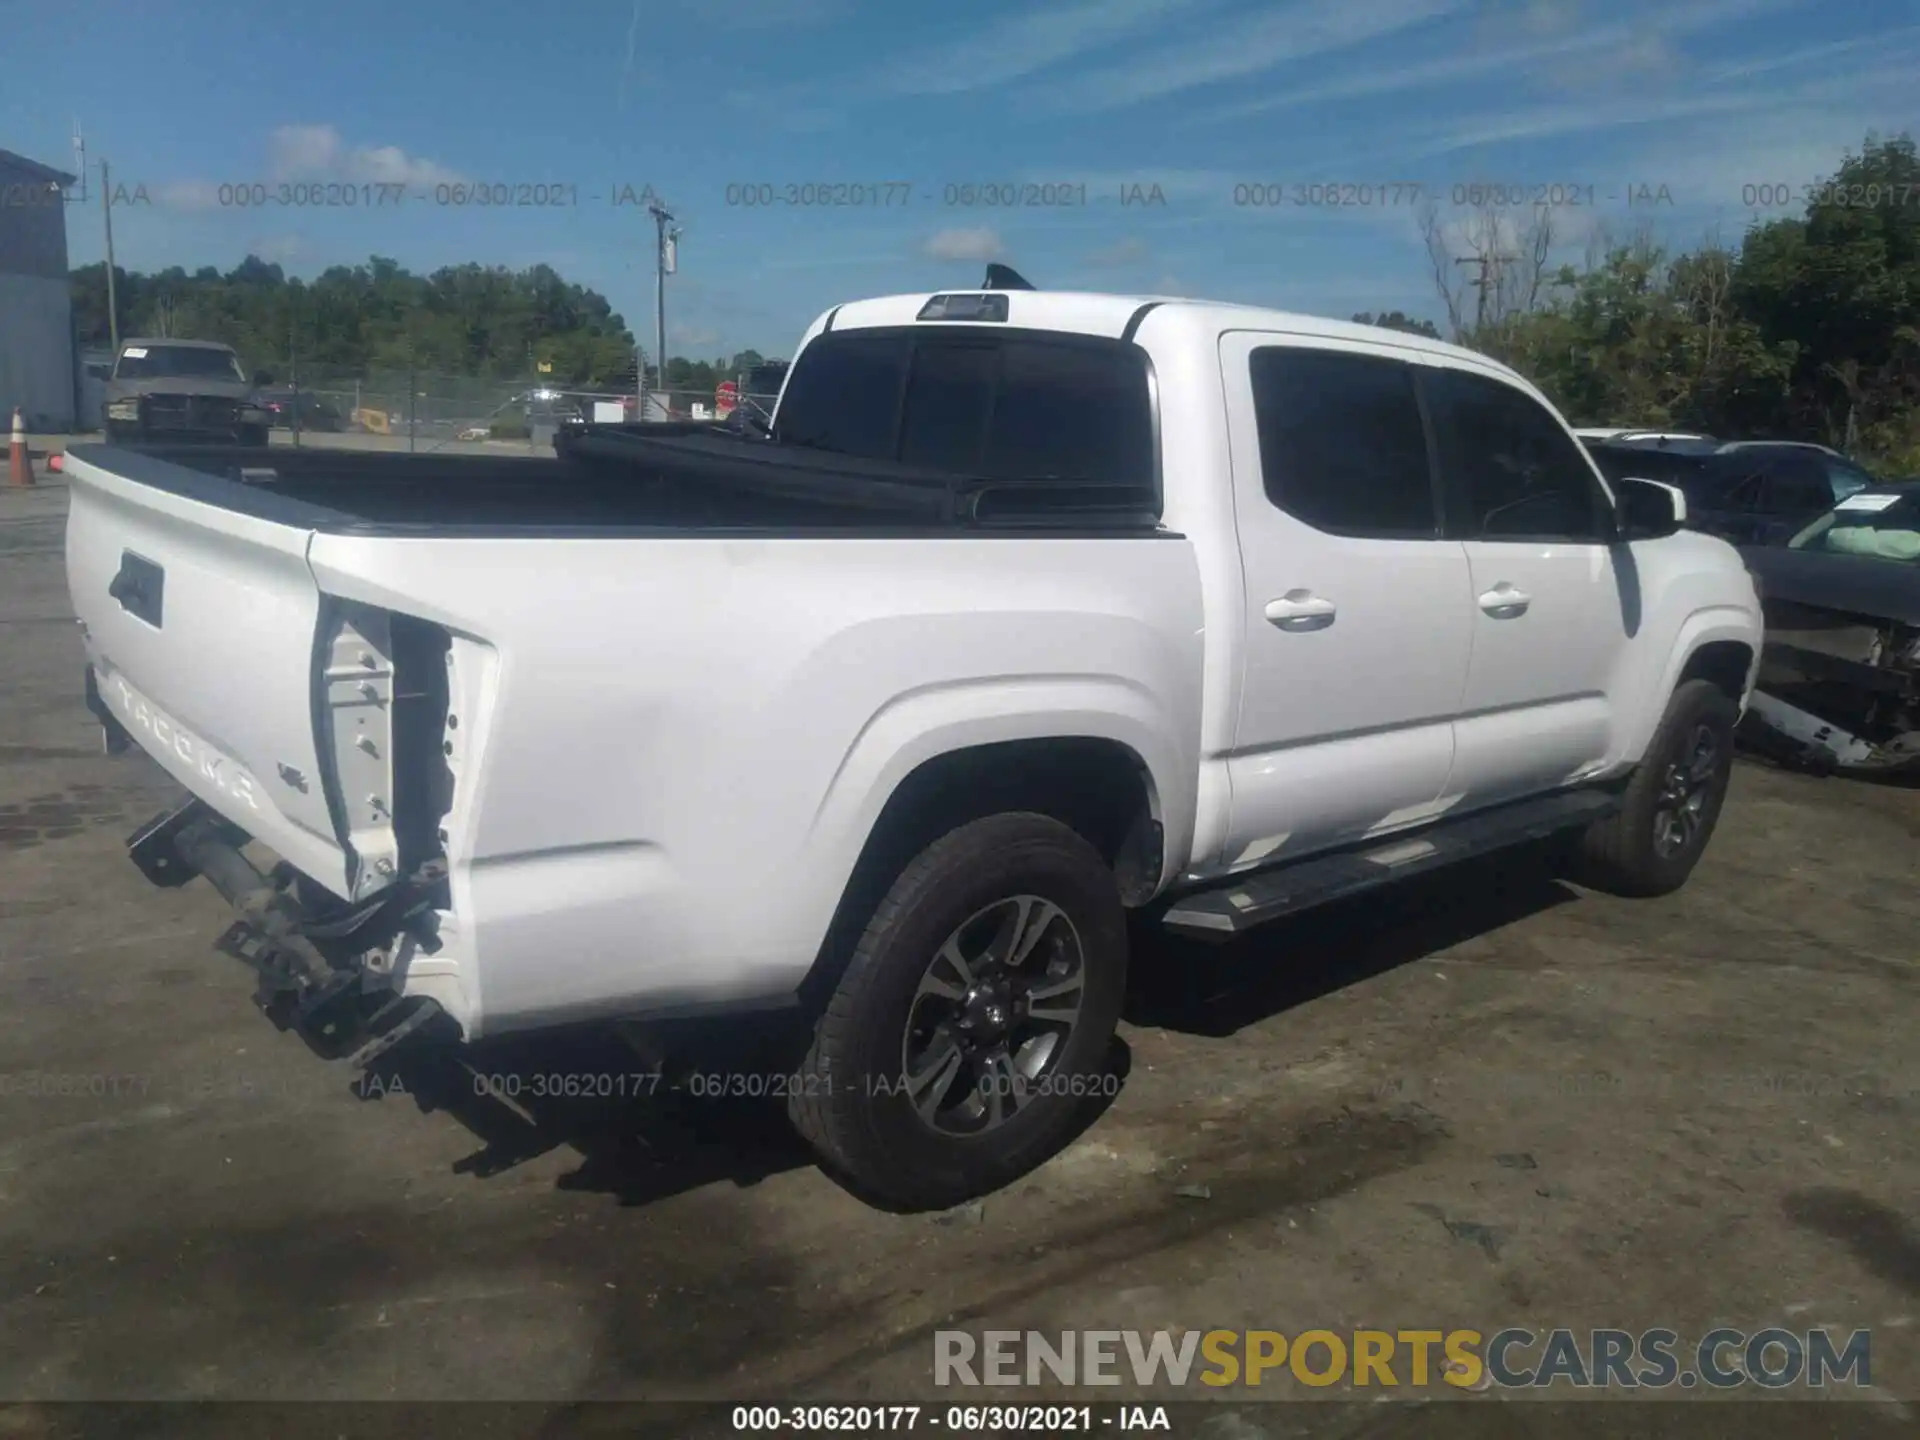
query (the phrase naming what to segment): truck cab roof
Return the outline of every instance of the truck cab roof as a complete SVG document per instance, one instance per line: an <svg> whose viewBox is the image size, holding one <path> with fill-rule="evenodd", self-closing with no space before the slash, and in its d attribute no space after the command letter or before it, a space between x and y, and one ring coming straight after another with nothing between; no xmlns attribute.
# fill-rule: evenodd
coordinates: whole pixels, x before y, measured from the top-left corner
<svg viewBox="0 0 1920 1440"><path fill-rule="evenodd" d="M983 291L960 286L951 290L894 295L845 303L821 317L807 335L808 340L823 331L923 325L990 329L1006 326L1104 338L1131 338L1151 314L1156 327L1170 323L1217 334L1244 329L1275 331L1322 339L1348 340L1387 345L1507 371L1488 356L1442 341L1376 326L1247 305L1170 296L1059 291ZM932 300L945 296L971 296L981 294L1000 296L1008 301L1008 319L975 321L919 318Z"/></svg>

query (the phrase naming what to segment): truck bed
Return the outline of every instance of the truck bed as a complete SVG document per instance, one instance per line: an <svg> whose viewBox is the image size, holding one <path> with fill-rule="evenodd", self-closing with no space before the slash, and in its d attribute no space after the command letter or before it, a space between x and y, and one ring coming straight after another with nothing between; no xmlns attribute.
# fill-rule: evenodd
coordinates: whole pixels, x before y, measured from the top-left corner
<svg viewBox="0 0 1920 1440"><path fill-rule="evenodd" d="M74 456L140 483L239 513L325 533L538 534L701 531L971 529L1150 531L1158 525L1158 496L1138 488L1075 480L972 477L803 449L767 440L712 433L710 426L569 426L550 457L217 446L73 447Z"/></svg>

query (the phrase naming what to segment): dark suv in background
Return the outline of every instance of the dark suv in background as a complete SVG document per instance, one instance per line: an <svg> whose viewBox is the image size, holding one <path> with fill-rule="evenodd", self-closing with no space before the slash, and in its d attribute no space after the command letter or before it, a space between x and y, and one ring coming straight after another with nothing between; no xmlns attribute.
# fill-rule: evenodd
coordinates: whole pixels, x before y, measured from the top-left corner
<svg viewBox="0 0 1920 1440"><path fill-rule="evenodd" d="M1644 478L1678 486L1688 498L1688 526L1743 544L1780 544L1845 497L1878 482L1875 476L1831 449L1814 444L1780 441L1720 441L1706 436L1639 441L1629 436L1583 439L1607 479Z"/></svg>

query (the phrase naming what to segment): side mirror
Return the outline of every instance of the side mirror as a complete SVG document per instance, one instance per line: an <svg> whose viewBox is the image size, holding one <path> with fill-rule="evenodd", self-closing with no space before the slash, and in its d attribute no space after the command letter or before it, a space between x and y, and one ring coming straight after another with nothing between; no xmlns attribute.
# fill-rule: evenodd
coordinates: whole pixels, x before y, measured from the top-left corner
<svg viewBox="0 0 1920 1440"><path fill-rule="evenodd" d="M1677 532L1685 527L1688 514L1686 496L1679 487L1652 480L1637 478L1624 478L1614 482L1620 538L1624 540L1658 539Z"/></svg>

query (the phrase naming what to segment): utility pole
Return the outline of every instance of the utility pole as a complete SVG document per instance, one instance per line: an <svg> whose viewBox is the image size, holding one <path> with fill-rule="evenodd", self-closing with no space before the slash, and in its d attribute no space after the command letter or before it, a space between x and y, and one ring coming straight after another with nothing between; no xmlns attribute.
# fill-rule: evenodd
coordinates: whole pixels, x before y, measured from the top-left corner
<svg viewBox="0 0 1920 1440"><path fill-rule="evenodd" d="M656 221L656 351L657 383L665 405L666 381L665 367L666 361L665 278L669 271L670 255L669 250L670 240L668 228L676 219L656 196L649 203L649 212ZM639 418L646 419L644 412Z"/></svg>
<svg viewBox="0 0 1920 1440"><path fill-rule="evenodd" d="M105 236L107 299L111 346L117 358L119 348L114 250L111 220L111 188L109 178L108 162L103 159L101 163L103 211L105 219Z"/></svg>
<svg viewBox="0 0 1920 1440"><path fill-rule="evenodd" d="M1455 264L1478 267L1478 275L1468 283L1477 290L1476 317L1475 331L1484 330L1487 320L1489 290L1498 284L1497 276L1490 275L1491 270L1516 258L1488 253L1483 253L1477 256L1457 258Z"/></svg>

